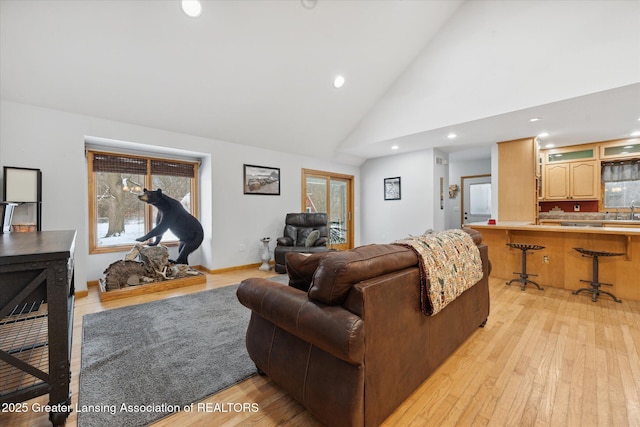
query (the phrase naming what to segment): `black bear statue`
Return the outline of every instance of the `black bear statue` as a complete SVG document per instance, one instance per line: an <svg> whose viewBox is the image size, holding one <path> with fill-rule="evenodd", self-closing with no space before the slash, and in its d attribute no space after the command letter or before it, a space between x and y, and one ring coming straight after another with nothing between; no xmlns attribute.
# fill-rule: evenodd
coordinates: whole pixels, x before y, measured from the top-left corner
<svg viewBox="0 0 640 427"><path fill-rule="evenodd" d="M159 244L165 232L169 230L179 238L179 253L178 258L174 261L178 264L188 264L188 256L200 246L203 240L204 234L202 226L199 221L186 210L179 201L163 194L161 188L154 191L150 191L145 188L143 194L137 196L140 200L150 204L157 208L156 225L150 232L143 236L135 240L139 242L144 242L154 237L156 240L148 245L154 246Z"/></svg>

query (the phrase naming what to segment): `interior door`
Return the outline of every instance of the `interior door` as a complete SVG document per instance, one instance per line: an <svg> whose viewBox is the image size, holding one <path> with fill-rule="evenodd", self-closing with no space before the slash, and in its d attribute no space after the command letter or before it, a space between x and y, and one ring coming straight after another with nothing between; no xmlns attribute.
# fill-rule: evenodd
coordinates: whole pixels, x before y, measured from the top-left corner
<svg viewBox="0 0 640 427"><path fill-rule="evenodd" d="M491 216L491 175L473 176L461 177L462 197L462 213L461 224L465 224L475 222L486 222Z"/></svg>
<svg viewBox="0 0 640 427"><path fill-rule="evenodd" d="M303 170L303 211L308 212L327 212L330 231L329 248L340 250L353 248L353 217L352 210L353 202L352 187L353 177L349 176L318 171Z"/></svg>

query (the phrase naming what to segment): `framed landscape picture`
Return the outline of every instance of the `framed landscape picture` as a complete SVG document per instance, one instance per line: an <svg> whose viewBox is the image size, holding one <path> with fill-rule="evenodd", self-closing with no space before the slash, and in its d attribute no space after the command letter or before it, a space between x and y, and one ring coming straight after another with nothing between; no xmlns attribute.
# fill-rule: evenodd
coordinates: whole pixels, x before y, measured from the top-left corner
<svg viewBox="0 0 640 427"><path fill-rule="evenodd" d="M244 164L244 171L243 175L244 181L244 194L267 195L280 195L280 168Z"/></svg>
<svg viewBox="0 0 640 427"><path fill-rule="evenodd" d="M401 177L394 177L392 178L384 178L384 200L401 200Z"/></svg>

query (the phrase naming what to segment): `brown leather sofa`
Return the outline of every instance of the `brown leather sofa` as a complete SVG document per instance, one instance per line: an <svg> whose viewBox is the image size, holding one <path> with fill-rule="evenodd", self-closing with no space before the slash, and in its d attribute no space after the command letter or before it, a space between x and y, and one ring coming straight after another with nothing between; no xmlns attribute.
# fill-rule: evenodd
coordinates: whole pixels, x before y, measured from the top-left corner
<svg viewBox="0 0 640 427"><path fill-rule="evenodd" d="M342 252L329 252L307 256L292 254L286 257L292 287L259 278L247 279L240 284L237 295L240 302L252 310L246 337L247 351L257 367L304 406L315 417L330 426L378 426L462 343L487 321L489 310L488 282L489 268L487 246L481 243L481 235L475 232L474 240L479 248L483 265L483 278L434 316L426 316L421 312L418 258L412 250L399 245L369 245Z"/></svg>

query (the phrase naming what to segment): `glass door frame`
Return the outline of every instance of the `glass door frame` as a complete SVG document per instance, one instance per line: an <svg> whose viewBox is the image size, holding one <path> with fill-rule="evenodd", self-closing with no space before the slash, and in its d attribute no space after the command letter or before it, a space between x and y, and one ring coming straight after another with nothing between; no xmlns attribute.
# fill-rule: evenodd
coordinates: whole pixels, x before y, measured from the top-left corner
<svg viewBox="0 0 640 427"><path fill-rule="evenodd" d="M331 207L330 203L331 185L331 180L346 182L346 189L347 193L346 198L346 210L347 208L346 217L347 231L346 236L347 242L343 244L332 245L329 242L329 247L333 249L344 250L354 248L354 216L353 212L354 202L354 196L353 185L354 177L351 175L342 174L331 172L308 169L302 169L301 178L301 211L306 212L306 203L307 191L306 187L307 177L326 179L327 183L326 195L328 220L331 221L330 215ZM327 224L329 228L331 224Z"/></svg>

